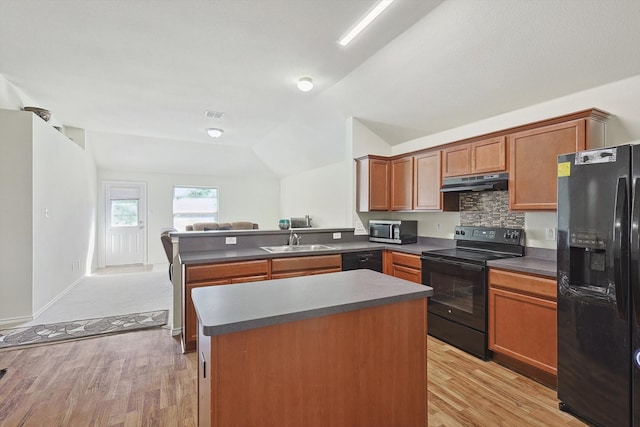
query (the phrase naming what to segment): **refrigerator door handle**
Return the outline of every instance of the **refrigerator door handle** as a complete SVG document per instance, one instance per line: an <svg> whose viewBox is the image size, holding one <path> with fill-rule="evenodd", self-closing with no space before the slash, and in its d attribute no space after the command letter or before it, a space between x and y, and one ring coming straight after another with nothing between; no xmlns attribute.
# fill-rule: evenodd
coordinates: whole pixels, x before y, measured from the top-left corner
<svg viewBox="0 0 640 427"><path fill-rule="evenodd" d="M636 326L640 327L640 288L638 285L640 282L640 193L640 178L635 178L633 188L632 202L631 223L630 250L631 270L630 283L637 287L632 290L633 304L633 308L635 315L635 320Z"/></svg>
<svg viewBox="0 0 640 427"><path fill-rule="evenodd" d="M625 271L626 264L625 260L627 254L622 254L626 247L625 240L627 236L628 225L627 218L628 205L627 200L627 181L626 177L619 177L617 183L614 215L613 234L614 239L613 258L613 279L615 287L616 297L616 305L619 319L627 320L627 306L626 295L628 295L628 276Z"/></svg>

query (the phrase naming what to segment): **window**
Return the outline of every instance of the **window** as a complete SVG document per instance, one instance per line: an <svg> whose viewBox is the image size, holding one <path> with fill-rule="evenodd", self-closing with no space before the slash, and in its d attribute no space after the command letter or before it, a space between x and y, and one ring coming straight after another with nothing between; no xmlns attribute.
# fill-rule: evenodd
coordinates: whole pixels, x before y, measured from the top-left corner
<svg viewBox="0 0 640 427"><path fill-rule="evenodd" d="M112 206L111 211L111 227L124 226L138 226L138 200L114 200L110 202Z"/></svg>
<svg viewBox="0 0 640 427"><path fill-rule="evenodd" d="M174 187L173 207L174 221L174 228L180 231L185 231L187 225L199 222L218 222L218 191L216 188L200 187L179 187Z"/></svg>

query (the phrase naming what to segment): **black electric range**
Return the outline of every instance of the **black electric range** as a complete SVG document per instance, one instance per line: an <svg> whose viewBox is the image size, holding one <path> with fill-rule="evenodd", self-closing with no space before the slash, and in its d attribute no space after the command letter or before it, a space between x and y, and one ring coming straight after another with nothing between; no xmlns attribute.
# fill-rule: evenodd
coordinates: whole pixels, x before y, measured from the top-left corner
<svg viewBox="0 0 640 427"><path fill-rule="evenodd" d="M523 229L509 228L457 226L454 235L456 248L422 252L422 284L433 287L434 293L428 304L428 330L429 334L464 350L485 360L489 358L487 339L488 288L486 261L522 256L524 252L524 233Z"/></svg>

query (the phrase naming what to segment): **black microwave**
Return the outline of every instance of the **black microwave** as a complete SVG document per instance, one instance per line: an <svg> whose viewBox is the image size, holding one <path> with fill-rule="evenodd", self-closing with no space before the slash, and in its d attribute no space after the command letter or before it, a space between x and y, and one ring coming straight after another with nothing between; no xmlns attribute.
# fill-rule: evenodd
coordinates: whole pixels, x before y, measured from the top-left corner
<svg viewBox="0 0 640 427"><path fill-rule="evenodd" d="M398 244L417 243L417 221L413 220L369 220L369 241Z"/></svg>

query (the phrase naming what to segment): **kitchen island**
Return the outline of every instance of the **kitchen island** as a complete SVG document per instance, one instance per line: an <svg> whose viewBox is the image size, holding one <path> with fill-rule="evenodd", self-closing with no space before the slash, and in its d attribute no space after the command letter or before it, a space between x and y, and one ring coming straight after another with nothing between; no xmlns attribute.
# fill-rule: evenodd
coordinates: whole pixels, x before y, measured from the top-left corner
<svg viewBox="0 0 640 427"><path fill-rule="evenodd" d="M431 288L368 270L355 270L343 272L251 283L205 287L193 290L193 299L199 323L198 344L199 365L198 369L199 419L200 426L410 426L427 426L426 299L432 292Z"/></svg>

